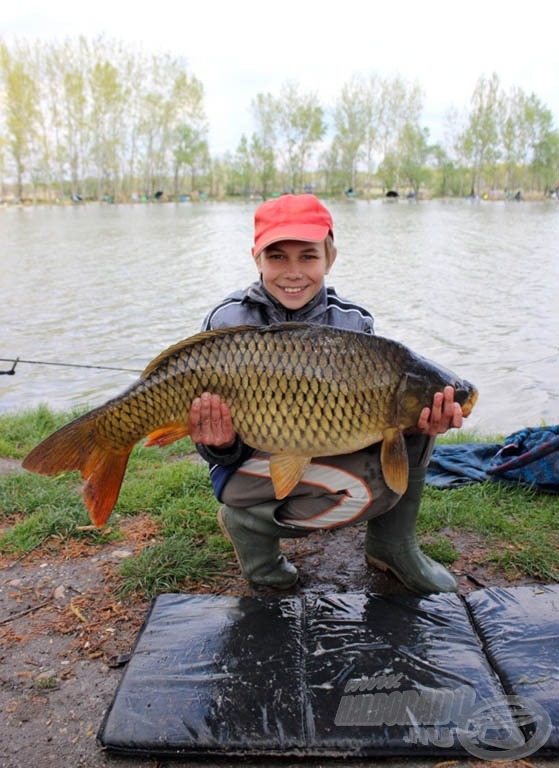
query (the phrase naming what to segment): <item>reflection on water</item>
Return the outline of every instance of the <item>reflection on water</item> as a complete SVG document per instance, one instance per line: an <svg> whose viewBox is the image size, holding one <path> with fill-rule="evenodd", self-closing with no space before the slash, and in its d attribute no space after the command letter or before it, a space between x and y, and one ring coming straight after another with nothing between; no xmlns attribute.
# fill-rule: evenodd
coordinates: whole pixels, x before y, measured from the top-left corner
<svg viewBox="0 0 559 768"><path fill-rule="evenodd" d="M342 294L362 302L375 314L377 333L399 340L477 384L481 398L466 425L481 434L508 433L525 426L559 422L559 355L557 329L559 314L559 206L555 203L508 203L432 202L419 204L351 201L336 201L328 204L334 216L338 257L328 281ZM0 209L2 283L0 357L141 369L163 348L197 331L206 312L225 294L250 282L257 274L250 258L254 203L165 204ZM56 410L97 404L120 392L135 378L133 373L20 364L15 376L0 376L0 412L47 403Z"/></svg>

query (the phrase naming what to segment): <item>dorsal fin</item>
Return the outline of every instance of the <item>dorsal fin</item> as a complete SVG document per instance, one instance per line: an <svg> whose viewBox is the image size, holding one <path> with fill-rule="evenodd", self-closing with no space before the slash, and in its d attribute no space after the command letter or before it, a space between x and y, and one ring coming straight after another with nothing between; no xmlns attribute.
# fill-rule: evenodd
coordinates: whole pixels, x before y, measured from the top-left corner
<svg viewBox="0 0 559 768"><path fill-rule="evenodd" d="M165 360L169 357L177 355L200 342L216 337L232 335L236 333L241 333L249 331L263 333L275 333L287 330L294 330L312 327L317 327L308 323L292 322L288 322L269 326L253 326L249 325L235 326L223 329L204 331L182 340L172 345L166 349L150 362L141 374L142 379L146 377L150 374Z"/></svg>
<svg viewBox="0 0 559 768"><path fill-rule="evenodd" d="M165 360L169 357L180 354L184 350L210 338L229 335L234 332L241 332L249 330L254 330L255 326L239 326L237 327L224 329L212 330L201 332L175 343L163 351L149 363L140 376L144 378L151 373Z"/></svg>

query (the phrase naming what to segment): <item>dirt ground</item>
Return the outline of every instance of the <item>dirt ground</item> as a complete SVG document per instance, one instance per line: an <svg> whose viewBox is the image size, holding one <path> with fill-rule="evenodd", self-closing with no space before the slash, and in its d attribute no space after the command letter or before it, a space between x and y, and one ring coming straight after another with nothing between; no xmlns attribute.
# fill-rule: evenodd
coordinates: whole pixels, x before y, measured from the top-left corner
<svg viewBox="0 0 559 768"><path fill-rule="evenodd" d="M96 742L97 731L114 695L136 637L149 608L149 600L119 600L118 595L118 571L123 559L140 550L153 538L154 530L150 518L139 516L124 522L125 541L94 546L82 543L48 541L25 557L0 560L0 768L43 768L49 766L72 768L130 768L137 766L162 768L168 762L160 760L116 757L102 750ZM369 591L383 593L405 591L393 578L367 568L362 556L364 529L357 526L334 533L316 533L304 539L284 541L286 554L300 569L300 581L294 593ZM487 586L513 584L502 574L483 564L483 542L471 536L460 536L453 542L462 555L452 568L463 593ZM353 766L410 766L414 768L475 768L485 763L475 760L386 760L352 761ZM258 594L244 583L234 567L218 583L193 585L188 591L240 595ZM295 763L267 759L172 762L175 767L198 765L208 768L245 765L288 766ZM559 760L527 759L498 765L544 768L559 766ZM310 768L326 765L336 768L349 761L304 760ZM19 471L18 463L0 459L0 473Z"/></svg>

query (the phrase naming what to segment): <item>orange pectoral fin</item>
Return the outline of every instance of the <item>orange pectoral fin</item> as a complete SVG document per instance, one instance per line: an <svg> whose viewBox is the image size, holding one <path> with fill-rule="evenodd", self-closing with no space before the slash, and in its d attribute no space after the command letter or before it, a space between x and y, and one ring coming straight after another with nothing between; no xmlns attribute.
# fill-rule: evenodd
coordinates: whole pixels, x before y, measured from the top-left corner
<svg viewBox="0 0 559 768"><path fill-rule="evenodd" d="M172 443L189 435L189 428L183 424L170 424L160 428L149 434L145 443L144 444L145 447L157 446L161 447Z"/></svg>
<svg viewBox="0 0 559 768"><path fill-rule="evenodd" d="M277 499L282 499L288 496L295 486L299 483L306 468L309 464L312 457L302 456L295 456L287 454L274 454L269 458L270 473L275 493Z"/></svg>
<svg viewBox="0 0 559 768"><path fill-rule="evenodd" d="M384 431L381 449L381 466L384 479L389 488L398 494L403 495L407 489L409 469L407 452L404 435L398 428L391 428Z"/></svg>

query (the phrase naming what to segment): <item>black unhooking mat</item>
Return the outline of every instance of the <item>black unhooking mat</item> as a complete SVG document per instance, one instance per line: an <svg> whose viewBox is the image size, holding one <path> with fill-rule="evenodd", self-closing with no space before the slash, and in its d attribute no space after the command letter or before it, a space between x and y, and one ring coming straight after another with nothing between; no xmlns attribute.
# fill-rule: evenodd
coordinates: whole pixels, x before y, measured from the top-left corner
<svg viewBox="0 0 559 768"><path fill-rule="evenodd" d="M117 753L160 756L304 755L311 756L473 755L484 758L496 753L502 760L519 758L537 751L542 755L559 752L559 585L508 589L487 589L464 597L442 594L427 597L360 593L252 598L204 595L168 594L155 599L112 703L97 734L100 745Z"/></svg>

